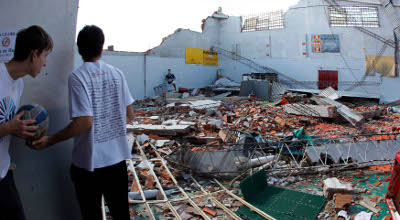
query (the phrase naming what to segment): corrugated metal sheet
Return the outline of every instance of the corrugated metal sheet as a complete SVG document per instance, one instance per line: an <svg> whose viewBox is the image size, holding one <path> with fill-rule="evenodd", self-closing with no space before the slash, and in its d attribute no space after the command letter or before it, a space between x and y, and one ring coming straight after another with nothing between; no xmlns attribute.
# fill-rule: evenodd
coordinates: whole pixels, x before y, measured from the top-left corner
<svg viewBox="0 0 400 220"><path fill-rule="evenodd" d="M350 97L369 98L378 99L380 98L380 94L369 92L371 93L358 92L340 91L336 91L343 97ZM293 89L289 88L288 90L290 91L297 92L310 93L314 94L318 94L322 91L321 90L313 89Z"/></svg>
<svg viewBox="0 0 400 220"><path fill-rule="evenodd" d="M320 146L310 146L306 148L306 153L312 162L318 162L323 161L326 156L332 159L335 163L339 163L342 161L363 162L374 161L373 164L380 164L379 160L394 160L397 152L400 152L400 142L397 140L388 140L386 141L378 141L358 142L336 143L332 143Z"/></svg>
<svg viewBox="0 0 400 220"><path fill-rule="evenodd" d="M340 94L335 90L331 87L329 87L323 90L319 93L319 96L321 96L332 99L333 100L335 100L341 98Z"/></svg>

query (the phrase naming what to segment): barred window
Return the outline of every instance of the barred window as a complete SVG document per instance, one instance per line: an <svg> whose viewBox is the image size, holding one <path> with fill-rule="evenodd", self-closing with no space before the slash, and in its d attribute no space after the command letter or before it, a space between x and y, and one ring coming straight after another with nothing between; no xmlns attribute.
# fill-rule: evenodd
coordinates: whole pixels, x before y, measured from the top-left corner
<svg viewBox="0 0 400 220"><path fill-rule="evenodd" d="M277 29L284 28L283 19L283 10L278 10L280 11L269 12L261 14L256 15L252 15L242 16L243 18L242 31L245 32L256 31L260 31L272 29Z"/></svg>
<svg viewBox="0 0 400 220"><path fill-rule="evenodd" d="M329 6L330 26L337 27L379 27L378 8L369 6Z"/></svg>

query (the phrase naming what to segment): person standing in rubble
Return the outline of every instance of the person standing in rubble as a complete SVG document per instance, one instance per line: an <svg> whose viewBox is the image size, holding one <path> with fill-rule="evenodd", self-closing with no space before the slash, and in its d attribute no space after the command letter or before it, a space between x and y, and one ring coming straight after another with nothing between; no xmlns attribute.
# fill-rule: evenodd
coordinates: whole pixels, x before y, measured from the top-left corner
<svg viewBox="0 0 400 220"><path fill-rule="evenodd" d="M74 137L74 147L72 155L72 164L70 170L82 216L84 220L102 220L101 200L103 195L114 220L130 220L127 185L128 179L126 160L132 158L126 135L126 124L133 119L134 112L132 104L134 100L130 93L123 73L118 69L101 61L101 57L105 38L102 29L96 26L85 26L79 33L77 40L78 50L83 59L84 64L72 73L69 77L68 87L69 91L69 109L72 122L65 128L52 136L46 136L33 143L32 148L39 150Z"/></svg>
<svg viewBox="0 0 400 220"><path fill-rule="evenodd" d="M165 78L165 79L168 84L172 84L173 85L175 90L176 90L176 86L174 82L174 80L177 78L174 76L175 75L171 73L171 69L168 69L168 73Z"/></svg>
<svg viewBox="0 0 400 220"><path fill-rule="evenodd" d="M8 63L0 63L0 220L22 220L26 219L21 201L13 177L13 172L10 168L10 159L9 152L11 136L16 136L24 139L33 137L34 133L38 128L38 126L34 126L35 120L23 120L23 111L18 114L16 114L24 87L23 77L30 75L33 79L40 74L41 70L46 64L46 57L52 51L53 45L52 37L41 27L34 25L18 32L16 36L16 40L13 58Z"/></svg>

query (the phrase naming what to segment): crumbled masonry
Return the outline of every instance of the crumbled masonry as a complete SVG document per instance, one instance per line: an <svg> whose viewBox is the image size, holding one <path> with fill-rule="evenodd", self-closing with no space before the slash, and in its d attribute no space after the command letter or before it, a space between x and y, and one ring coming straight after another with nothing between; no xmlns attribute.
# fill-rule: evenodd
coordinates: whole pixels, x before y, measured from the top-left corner
<svg viewBox="0 0 400 220"><path fill-rule="evenodd" d="M315 219L340 219L369 216L373 219L382 219L390 215L384 199L389 182L395 154L400 150L400 144L397 140L400 129L400 114L395 106L381 106L374 100L365 100L352 103L350 99L337 97L333 100L322 96L287 92L277 101L271 102L251 96L241 97L234 92L226 93L208 89L188 90L187 95L177 93L167 94L166 98L154 97L133 103L136 109L136 119L127 127L128 133L132 134L132 159L128 163L129 181L128 185L131 216L135 219ZM274 205L276 198L303 196L308 200L286 201L291 206L286 210L280 210L281 205ZM278 193L277 195L262 199L254 197L258 193L266 190ZM249 188L248 181L253 179L259 181L257 190ZM320 103L316 100L323 100L330 103ZM256 178L254 174L264 172Z"/></svg>

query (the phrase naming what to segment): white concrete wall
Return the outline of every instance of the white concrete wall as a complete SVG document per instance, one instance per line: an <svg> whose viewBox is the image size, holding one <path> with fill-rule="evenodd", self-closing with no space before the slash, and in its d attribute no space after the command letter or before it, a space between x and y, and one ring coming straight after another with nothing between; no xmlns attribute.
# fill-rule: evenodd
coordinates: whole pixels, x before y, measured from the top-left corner
<svg viewBox="0 0 400 220"><path fill-rule="evenodd" d="M175 75L176 79L175 83L177 87L190 88L203 88L209 85L214 82L217 78L217 71L218 67L210 66L206 66L199 64L186 64L184 58L166 58L153 56L149 56L147 64L147 92L148 96L154 95L153 88L164 82L165 76L168 72L167 70L170 68L172 73Z"/></svg>
<svg viewBox="0 0 400 220"><path fill-rule="evenodd" d="M240 48L239 54L259 64L270 67L286 75L302 81L318 81L318 70L322 69L331 70L337 70L339 73L339 81L356 81L361 79L365 72L365 54L377 54L383 44L381 42L350 27L345 28L329 27L328 19L327 15L328 11L326 2L319 0L301 0L298 4L291 7L284 16L284 29L280 29L252 32L240 32L240 25L241 21L239 17L231 17L225 21L226 25L222 27L221 47L227 50L231 50L237 43ZM338 34L340 38L340 45L341 53L313 53L311 50L311 35L315 34ZM395 87L400 82L400 78L388 78L383 80L383 84L381 88L370 88L372 87L359 88L353 91L362 91L370 93L377 93L382 92L382 101L389 100L400 99L400 94L396 94L392 92ZM230 59L222 59L221 64L222 71L229 73L233 79L239 80L242 74L252 72L250 68ZM366 28L369 30L387 39L393 40L393 28L386 15L382 7L378 7L379 12L380 28ZM302 42L307 42L307 56L302 56ZM271 48L271 57L266 57L266 44L269 43ZM388 47L383 55L389 55L393 56L394 52L393 48ZM339 5L363 5L360 3L354 3L340 1ZM378 79L376 77L367 77L370 81ZM400 16L400 8L396 9ZM347 89L347 86L338 89ZM395 0L395 5L399 2Z"/></svg>
<svg viewBox="0 0 400 220"><path fill-rule="evenodd" d="M73 68L74 45L78 0L32 0L28 1L0 0L0 28L13 28L20 29L35 24L42 26L52 37L55 45L53 51L47 58L47 66L37 78L33 79L28 76L24 78L25 86L21 104L34 103L40 103L48 110L50 118L49 134L52 134L67 125L69 121L68 110L67 76ZM17 140L12 143L11 152L12 159L16 164L15 177L18 190L28 219L33 220L55 219L60 220L81 219L79 209L69 174L69 169L71 162L72 142L68 141L57 145L52 148L41 151L34 151L25 146L22 140Z"/></svg>
<svg viewBox="0 0 400 220"><path fill-rule="evenodd" d="M171 69L176 78L175 83L177 87L190 88L202 88L208 86L217 79L217 74L216 74L218 67L209 66L205 66L197 64L186 64L184 58L168 57L162 57L151 55L144 55L144 53L113 52L109 51L104 51L101 60L116 67L124 72L131 94L136 99L142 99L146 97L150 97L155 95L154 87L155 87L163 83L168 72L168 69ZM83 62L76 48L75 53L75 68L79 67Z"/></svg>

